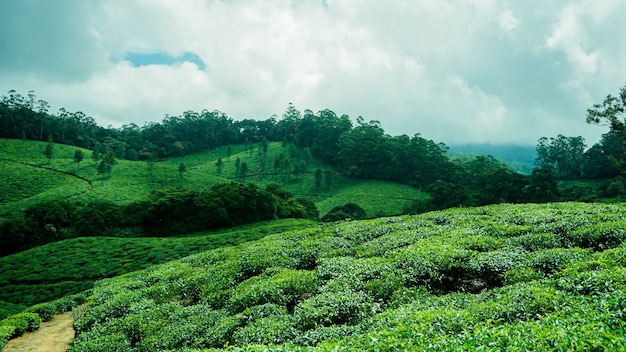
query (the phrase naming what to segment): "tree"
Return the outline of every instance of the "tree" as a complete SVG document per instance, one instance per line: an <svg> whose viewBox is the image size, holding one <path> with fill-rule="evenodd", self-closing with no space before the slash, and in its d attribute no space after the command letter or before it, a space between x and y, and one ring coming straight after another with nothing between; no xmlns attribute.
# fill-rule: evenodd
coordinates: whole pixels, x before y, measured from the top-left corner
<svg viewBox="0 0 626 352"><path fill-rule="evenodd" d="M180 179L183 180L183 175L186 170L186 165L184 163L180 163L178 167L178 171Z"/></svg>
<svg viewBox="0 0 626 352"><path fill-rule="evenodd" d="M620 136L621 145L626 146L626 117L625 113L626 109L626 85L620 89L619 96L615 97L609 94L605 99L602 104L595 104L587 110L586 122L590 124L609 126L611 131ZM626 172L626 162L623 161L626 159L626 153L623 153L614 161L622 173Z"/></svg>
<svg viewBox="0 0 626 352"><path fill-rule="evenodd" d="M325 222L329 222L342 220L346 219L357 220L365 219L367 216L365 210L355 203L348 203L342 206L338 206L330 210L327 214L323 216L321 220Z"/></svg>
<svg viewBox="0 0 626 352"><path fill-rule="evenodd" d="M537 156L536 163L539 168L547 169L553 172L556 177L564 179L577 179L581 177L584 171L585 151L586 144L583 137L567 137L559 134L556 138L552 138L548 139L543 137L539 140L536 148L538 157Z"/></svg>
<svg viewBox="0 0 626 352"><path fill-rule="evenodd" d="M104 174L108 173L107 172L107 166L104 160L101 160L97 167L97 171L98 175L101 175L102 182L104 185Z"/></svg>
<svg viewBox="0 0 626 352"><path fill-rule="evenodd" d="M153 173L155 164L156 154L155 152L146 152L146 162L149 179L152 180L153 178Z"/></svg>
<svg viewBox="0 0 626 352"><path fill-rule="evenodd" d="M467 197L463 186L456 184L439 180L437 180L426 188L426 190L431 196L429 203L429 209L436 210L444 209L463 205Z"/></svg>
<svg viewBox="0 0 626 352"><path fill-rule="evenodd" d="M83 153L81 150L77 149L74 154L74 162L76 162L78 167L79 170L80 168L80 164L82 161L84 157Z"/></svg>
<svg viewBox="0 0 626 352"><path fill-rule="evenodd" d="M221 175L223 167L223 162L220 156L217 161L215 165L216 165L217 170L217 174L220 175Z"/></svg>
<svg viewBox="0 0 626 352"><path fill-rule="evenodd" d="M106 168L106 172L109 178L113 166L118 163L117 162L113 151L111 148L107 148L102 160L104 163Z"/></svg>
<svg viewBox="0 0 626 352"><path fill-rule="evenodd" d="M322 181L322 172L321 168L317 168L315 172L315 187L318 191L320 189Z"/></svg>
<svg viewBox="0 0 626 352"><path fill-rule="evenodd" d="M99 146L95 146L93 149L93 151L91 153L91 158L95 163L99 163L97 162L100 161L100 148Z"/></svg>
<svg viewBox="0 0 626 352"><path fill-rule="evenodd" d="M609 94L605 99L602 104L595 104L587 110L586 122L590 124L603 125L609 125L612 130L624 132L626 121L624 114L626 110L626 84L624 87L620 88L619 97L615 97Z"/></svg>
<svg viewBox="0 0 626 352"><path fill-rule="evenodd" d="M626 162L621 156L626 155L626 145L622 144L621 137L616 131L610 131L602 136L601 140L585 152L585 159L584 175L586 178L599 179L606 179L615 177L620 174L620 171Z"/></svg>
<svg viewBox="0 0 626 352"><path fill-rule="evenodd" d="M237 158L235 162L235 174L237 177L240 173L241 162L240 158Z"/></svg>
<svg viewBox="0 0 626 352"><path fill-rule="evenodd" d="M248 171L248 166L246 162L242 162L240 168L240 175L243 181L245 181Z"/></svg>
<svg viewBox="0 0 626 352"><path fill-rule="evenodd" d="M43 153L46 157L48 159L48 163L50 163L52 158L54 154L54 142L51 134L48 139L48 143L46 145L45 149Z"/></svg>
<svg viewBox="0 0 626 352"><path fill-rule="evenodd" d="M554 178L554 175L551 170L547 169L536 168L532 172L529 185L524 188L524 197L527 202L547 202L555 200L559 195L557 187L557 183Z"/></svg>
<svg viewBox="0 0 626 352"><path fill-rule="evenodd" d="M324 175L325 185L327 190L329 189L332 182L332 172L331 170L327 170Z"/></svg>

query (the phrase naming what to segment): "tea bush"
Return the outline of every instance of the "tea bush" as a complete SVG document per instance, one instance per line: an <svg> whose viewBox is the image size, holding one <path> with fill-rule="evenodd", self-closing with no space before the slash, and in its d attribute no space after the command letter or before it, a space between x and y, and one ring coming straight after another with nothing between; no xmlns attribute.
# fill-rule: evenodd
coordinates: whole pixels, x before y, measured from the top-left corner
<svg viewBox="0 0 626 352"><path fill-rule="evenodd" d="M8 326L14 329L10 338L20 336L27 332L33 331L39 328L42 320L36 313L19 313L8 317L0 321L0 326Z"/></svg>
<svg viewBox="0 0 626 352"><path fill-rule="evenodd" d="M237 346L242 346L258 344L267 345L287 343L294 340L301 332L294 327L292 316L284 315L272 316L260 318L249 324L235 331L233 335L233 344Z"/></svg>
<svg viewBox="0 0 626 352"><path fill-rule="evenodd" d="M287 307L288 310L292 310L300 300L313 295L318 289L318 280L315 272L289 269L276 269L267 271L262 275L250 278L242 283L236 288L227 305L233 312L239 312L249 307L271 303Z"/></svg>
<svg viewBox="0 0 626 352"><path fill-rule="evenodd" d="M577 246L585 248L592 248L596 250L603 250L615 247L623 243L626 238L626 220L603 222L591 225L582 226L571 233L570 237Z"/></svg>
<svg viewBox="0 0 626 352"><path fill-rule="evenodd" d="M498 205L472 209L454 209L415 216L330 224L304 230L273 235L232 248L213 250L122 276L97 282L83 311L78 312L75 324L77 332L73 351L115 349L204 351L203 349L243 351L439 350L446 351L507 350L624 350L623 332L626 328L626 245L621 237L620 223L626 216L626 206L618 204L565 204Z"/></svg>
<svg viewBox="0 0 626 352"><path fill-rule="evenodd" d="M8 341L12 338L13 334L14 334L15 328L14 326L6 326L0 325L0 350L3 350Z"/></svg>
<svg viewBox="0 0 626 352"><path fill-rule="evenodd" d="M448 292L454 290L459 287L460 281L466 276L473 253L472 251L464 250L452 245L442 243L437 245L425 244L418 242L400 252L395 260L395 264L405 285L410 286L422 285L435 292Z"/></svg>
<svg viewBox="0 0 626 352"><path fill-rule="evenodd" d="M71 310L72 309L85 302L89 293L87 291L82 293L67 296L50 302L42 303L31 306L24 310L24 312L33 313L38 314L43 321L49 321L54 315L63 313Z"/></svg>
<svg viewBox="0 0 626 352"><path fill-rule="evenodd" d="M294 317L300 329L307 330L323 326L339 325L344 324L353 325L374 314L378 311L379 304L372 302L371 298L362 292L346 290L341 292L325 292L310 298L297 306L294 312Z"/></svg>
<svg viewBox="0 0 626 352"><path fill-rule="evenodd" d="M545 249L565 247L569 247L571 246L567 241L565 237L561 236L551 233L532 233L520 236L511 240L511 244L519 246L528 251L535 251L541 249Z"/></svg>
<svg viewBox="0 0 626 352"><path fill-rule="evenodd" d="M536 251L531 253L526 256L525 260L530 267L545 275L550 275L558 271L566 268L570 265L574 263L583 261L589 258L591 254L588 250L577 248L555 248L551 249L545 249Z"/></svg>
<svg viewBox="0 0 626 352"><path fill-rule="evenodd" d="M523 258L522 254L518 250L512 249L508 249L502 250L480 253L479 253L472 257L467 266L470 267L471 277L483 283L488 288L499 287L503 285L505 281L505 275L507 271L522 262Z"/></svg>

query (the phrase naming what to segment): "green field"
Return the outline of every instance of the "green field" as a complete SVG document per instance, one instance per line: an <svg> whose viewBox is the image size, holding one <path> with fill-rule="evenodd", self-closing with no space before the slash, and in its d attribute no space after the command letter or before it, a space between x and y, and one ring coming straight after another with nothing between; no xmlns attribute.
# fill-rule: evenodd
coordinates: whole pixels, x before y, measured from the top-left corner
<svg viewBox="0 0 626 352"><path fill-rule="evenodd" d="M271 143L267 155L259 155L257 148L246 152L243 145L232 146L233 154L228 158L226 146L212 151L158 161L154 164L151 176L146 162L119 160L112 170L110 178L98 175L95 162L91 158L91 151L82 148L85 158L79 167L73 160L75 147L56 144L53 159L49 163L43 153L46 143L42 142L0 139L1 196L0 215L20 210L45 200L63 198L84 202L95 200L105 200L124 205L145 198L150 191L159 187L180 186L195 190L206 189L220 183L235 181L256 183L263 187L270 182L276 182L284 189L298 196L308 198L317 204L321 216L334 207L350 202L355 202L365 209L369 217L401 214L404 207L414 199L424 199L427 195L409 186L390 182L347 179L333 172L331 184L327 190L324 184L319 190L315 186L314 172L318 168L329 170L326 166L312 158L306 162L306 168L303 173L296 175L287 170L276 171L272 166L275 156L294 154L293 150L282 147L281 143ZM235 162L237 158L248 164L250 175L244 179L235 174ZM215 163L221 156L224 164L222 172L218 175ZM91 190L88 183L64 173L55 172L55 170L77 175L91 182ZM185 163L186 171L181 179L178 172L179 163ZM263 162L266 167L262 173Z"/></svg>
<svg viewBox="0 0 626 352"><path fill-rule="evenodd" d="M434 212L418 215L336 223L287 231L235 246L210 250L148 269L97 282L85 308L75 313L78 333L71 351L142 350L178 350L203 351L223 349L251 351L438 350L446 351L507 350L624 350L626 287L626 205L562 203L535 205L499 205Z"/></svg>

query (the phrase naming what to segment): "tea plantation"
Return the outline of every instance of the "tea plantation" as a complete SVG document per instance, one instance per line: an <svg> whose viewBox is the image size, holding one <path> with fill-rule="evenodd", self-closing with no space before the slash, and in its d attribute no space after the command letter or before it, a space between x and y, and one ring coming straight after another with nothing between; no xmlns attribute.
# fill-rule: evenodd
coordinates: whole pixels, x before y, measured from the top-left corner
<svg viewBox="0 0 626 352"><path fill-rule="evenodd" d="M249 351L339 351L348 350L503 351L547 350L564 351L617 351L626 349L626 207L622 205L565 203L534 205L503 205L449 210L418 215L328 224L285 232L235 246L216 249L113 278L97 281L85 304L74 310L76 335L71 351L213 351L222 349Z"/></svg>

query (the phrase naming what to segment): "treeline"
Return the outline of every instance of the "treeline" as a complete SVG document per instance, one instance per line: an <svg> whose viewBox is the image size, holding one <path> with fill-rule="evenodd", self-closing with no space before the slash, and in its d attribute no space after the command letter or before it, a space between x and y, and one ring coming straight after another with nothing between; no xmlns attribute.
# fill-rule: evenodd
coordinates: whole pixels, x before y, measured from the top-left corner
<svg viewBox="0 0 626 352"><path fill-rule="evenodd" d="M609 114L620 111L616 99L590 109L588 123L609 119L611 130L596 144L587 150L582 137L543 138L539 140L537 166L531 175L522 175L511 170L504 164L490 157L481 156L463 160L452 158L448 155L446 145L423 138L420 134L395 136L387 135L378 121L365 121L359 116L353 124L348 115L337 116L332 110L323 110L316 113L310 110L299 111L290 103L280 119L274 116L262 121L249 120L235 121L219 111L185 112L180 116L166 116L161 123L151 122L141 127L131 123L118 128L103 128L96 125L93 119L80 112L71 113L62 108L58 115L49 114L46 101L38 100L31 91L26 99L14 91L0 99L0 126L4 127L0 134L5 137L44 140L50 137L57 142L89 148L102 152L113 151L116 157L132 160L150 160L154 158L184 155L217 147L240 143L250 149L256 146L265 149L269 140L292 144L325 162L346 177L394 181L414 186L430 193L432 199L410 211L438 209L453 206L481 205L502 202L539 202L559 200L592 200L606 196L603 190L568 190L563 195L556 190L555 179L605 179L616 178L624 171L625 148L623 123ZM621 194L619 187L624 181L617 178L611 194ZM275 165L276 170L283 166L279 163Z"/></svg>
<svg viewBox="0 0 626 352"><path fill-rule="evenodd" d="M6 255L48 243L70 238L89 236L120 236L129 237L152 236L168 236L196 231L228 227L261 221L282 218L300 218L319 219L319 213L314 203L302 198L294 198L292 194L281 189L278 184L269 183L264 190L253 184L226 183L198 192L180 188L163 188L152 191L146 199L123 206L99 200L84 204L71 202L67 200L51 200L31 206L21 214L13 214L0 223L0 255Z"/></svg>
<svg viewBox="0 0 626 352"><path fill-rule="evenodd" d="M38 99L32 91L25 97L13 90L0 99L0 137L48 141L88 148L104 154L107 149L112 150L117 158L131 160L144 160L184 155L232 144L260 145L269 141L282 141L291 142L302 148L309 148L310 152L348 177L395 181L423 188L438 180L457 183L473 175L465 173L463 166L449 159L446 146L416 135L388 136L378 121L366 122L359 116L354 125L347 115L337 116L332 110L323 110L315 113L310 110L299 111L290 103L280 120L275 115L263 121L250 120L235 121L222 112L204 110L200 112L186 111L180 116L167 116L160 122L148 122L142 127L131 123L118 128L97 126L94 119L81 112L70 112L62 108L56 115L49 112L49 103ZM613 128L598 143L587 150L582 137L541 138L537 147L539 157L538 166L552 170L557 178L574 179L585 178L589 179L616 177L621 169L615 161L624 159L623 133Z"/></svg>

